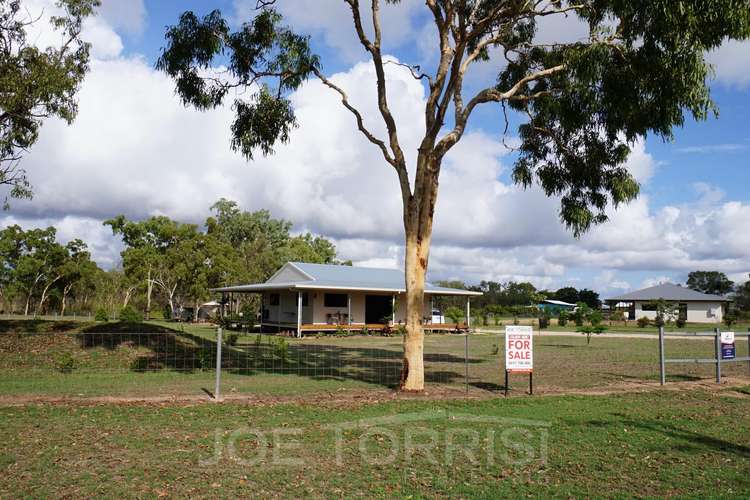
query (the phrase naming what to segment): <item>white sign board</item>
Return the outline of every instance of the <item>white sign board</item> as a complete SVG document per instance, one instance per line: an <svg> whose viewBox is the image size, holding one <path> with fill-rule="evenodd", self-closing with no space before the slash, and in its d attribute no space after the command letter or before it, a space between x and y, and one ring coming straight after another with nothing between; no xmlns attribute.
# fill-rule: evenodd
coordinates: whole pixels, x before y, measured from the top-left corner
<svg viewBox="0 0 750 500"><path fill-rule="evenodd" d="M531 326L506 326L505 333L505 370L511 372L529 373L533 371L533 331Z"/></svg>
<svg viewBox="0 0 750 500"><path fill-rule="evenodd" d="M733 332L721 332L721 340L720 340L722 344L733 344L735 341L735 333Z"/></svg>

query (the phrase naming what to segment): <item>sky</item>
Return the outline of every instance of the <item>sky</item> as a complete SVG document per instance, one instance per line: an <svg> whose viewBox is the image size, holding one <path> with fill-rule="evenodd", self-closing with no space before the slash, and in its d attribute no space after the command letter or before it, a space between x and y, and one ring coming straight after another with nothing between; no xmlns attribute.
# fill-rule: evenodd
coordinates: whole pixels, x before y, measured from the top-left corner
<svg viewBox="0 0 750 500"><path fill-rule="evenodd" d="M78 237L89 243L94 258L105 268L118 265L121 244L101 221L121 213L136 219L162 214L184 222L203 223L212 204L221 197L234 199L246 210L269 209L273 215L294 221L296 231L311 231L334 240L341 258L353 260L355 265L401 268L403 259L401 201L396 174L354 126L354 121L330 89L311 79L291 96L299 123L288 144L277 147L276 154L249 162L230 150L231 105L203 113L182 106L168 77L153 68L164 42L165 27L176 22L181 12L192 9L200 16L217 7L237 26L253 17L255 0L104 0L98 16L87 21L84 36L92 45L91 69L79 93L79 114L72 126L51 118L42 128L38 142L22 162L35 189L33 201L12 201L10 209L0 214L0 225L55 226L62 242ZM516 156L505 146L516 143L514 120L503 142L503 117L497 105L485 105L472 118L464 138L446 157L441 174L429 273L430 280L457 279L467 282L522 280L548 290L566 286L593 288L605 297L666 281L684 283L690 270L720 270L737 282L746 281L750 272L750 130L750 42L730 42L708 55L716 70L710 87L721 114L701 123L688 120L669 143L652 136L635 143L627 166L642 185L638 200L609 212L610 220L576 240L558 220L559 201L534 188L522 190L509 179ZM383 126L377 119L373 67L355 38L349 13L341 0L279 0L279 8L295 31L310 34L326 74L346 90L373 130L382 135ZM435 63L435 30L419 0L406 0L399 6L384 6L384 50L391 59L428 68ZM388 92L406 151L416 152L421 130L425 88L400 66L388 65ZM540 25L538 40L567 41L585 37L587 29L573 18L549 17ZM478 65L467 77L466 94L492 83L499 68L496 61ZM23 0L30 12L54 13L54 0ZM53 43L55 34L42 27L30 35L36 44Z"/></svg>

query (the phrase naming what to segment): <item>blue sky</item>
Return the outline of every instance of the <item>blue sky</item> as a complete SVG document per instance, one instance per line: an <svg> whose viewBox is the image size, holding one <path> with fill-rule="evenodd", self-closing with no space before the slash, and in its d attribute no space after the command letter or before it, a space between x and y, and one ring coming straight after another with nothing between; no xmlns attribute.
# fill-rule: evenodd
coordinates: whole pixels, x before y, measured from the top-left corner
<svg viewBox="0 0 750 500"><path fill-rule="evenodd" d="M251 16L255 0L134 0L127 2L104 0L101 16L86 28L93 46L92 70L81 92L79 118L70 128L60 123L48 123L25 165L37 190L34 202L16 202L3 220L28 225L56 225L62 239L79 236L90 241L96 257L104 265L117 265L119 245L98 222L119 212L135 218L162 213L181 220L202 222L211 203L222 196L233 198L249 209L270 208L275 215L292 219L300 230L310 230L334 238L342 255L362 265L401 266L402 249L396 179L369 144L353 131L351 117L338 107L336 99L316 82L308 83L293 96L301 124L290 145L280 148L277 155L248 164L228 150L229 107L204 114L184 109L173 95L171 82L152 68L163 44L165 25L174 24L182 11L191 9L202 15L217 7L236 23ZM561 228L556 216L557 203L534 191L522 193L508 179L514 156L501 146L502 118L497 108L485 106L472 119L465 143L448 157L442 176L431 265L431 278L529 280L541 287L588 286L606 295L665 280L683 281L691 269L721 269L738 281L750 272L750 129L746 122L750 109L750 48L747 42L725 47L709 56L718 69L712 88L721 116L696 124L690 117L671 143L652 136L634 146L631 167L643 186L640 200L612 215L613 220L577 241ZM352 98L375 118L369 62L355 41L348 12L339 0L279 0L280 7L294 29L311 35L325 72L351 91ZM399 60L431 68L434 33L419 1L406 1L402 7L388 7L385 16L385 51ZM416 134L422 89L403 72L391 71L394 105L408 145ZM582 27L572 19L552 19L539 29L543 37L563 40L582 36ZM492 82L493 66L484 64L469 81L467 92ZM51 9L52 0L27 0L31 6Z"/></svg>

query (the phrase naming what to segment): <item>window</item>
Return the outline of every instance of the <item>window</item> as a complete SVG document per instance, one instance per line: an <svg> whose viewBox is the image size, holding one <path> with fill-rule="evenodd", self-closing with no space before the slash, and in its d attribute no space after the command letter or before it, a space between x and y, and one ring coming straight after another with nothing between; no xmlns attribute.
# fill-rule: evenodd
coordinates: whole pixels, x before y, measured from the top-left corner
<svg viewBox="0 0 750 500"><path fill-rule="evenodd" d="M271 293L269 296L269 305L274 306L278 306L280 303L280 294L278 293Z"/></svg>
<svg viewBox="0 0 750 500"><path fill-rule="evenodd" d="M348 303L348 299L346 294L340 294L326 293L324 296L324 307L347 307Z"/></svg>
<svg viewBox="0 0 750 500"><path fill-rule="evenodd" d="M657 305L653 303L644 303L642 306L642 310L645 311L657 311Z"/></svg>
<svg viewBox="0 0 750 500"><path fill-rule="evenodd" d="M309 304L309 302L308 293L303 293L302 296L302 305L303 307L307 307Z"/></svg>

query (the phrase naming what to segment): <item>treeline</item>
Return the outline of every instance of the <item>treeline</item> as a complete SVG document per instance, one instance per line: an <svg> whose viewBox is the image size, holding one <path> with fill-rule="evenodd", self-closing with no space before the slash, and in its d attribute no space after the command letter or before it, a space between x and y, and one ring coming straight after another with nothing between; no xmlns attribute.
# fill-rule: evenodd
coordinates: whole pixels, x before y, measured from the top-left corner
<svg viewBox="0 0 750 500"><path fill-rule="evenodd" d="M325 238L307 233L295 236L291 234L293 226L290 221L273 218L268 210L244 211L233 201L221 199L211 207L211 213L202 227L159 216L140 221L129 220L121 215L103 222L122 240L125 248L121 253L121 265L112 270L104 271L92 260L85 242L76 239L65 245L57 243L55 228L24 230L16 225L0 231L0 308L4 313L37 314L64 314L72 310L81 315L104 311L109 316L116 316L122 308L129 306L144 313L145 318L155 317L176 318L189 309L195 312L201 304L211 299L210 288L232 284L264 281L287 260L319 263L352 264L338 260L335 246Z"/></svg>
<svg viewBox="0 0 750 500"><path fill-rule="evenodd" d="M571 287L567 287L554 291L539 289L529 282L506 282L482 281L477 285L468 285L461 281L437 281L436 285L482 292L483 295L472 298L472 308L477 316L504 316L535 317L538 313L538 304L547 299L559 300L573 304L584 303L590 308L597 309L601 307L601 301L598 293L588 289L578 289ZM451 307L461 307L465 299L447 297L435 298L435 304L444 309Z"/></svg>

